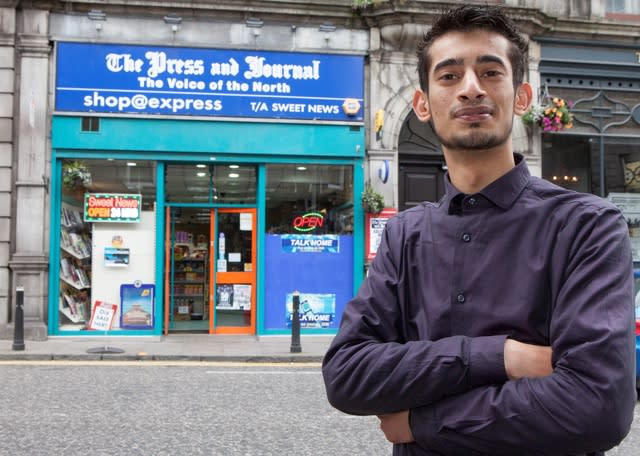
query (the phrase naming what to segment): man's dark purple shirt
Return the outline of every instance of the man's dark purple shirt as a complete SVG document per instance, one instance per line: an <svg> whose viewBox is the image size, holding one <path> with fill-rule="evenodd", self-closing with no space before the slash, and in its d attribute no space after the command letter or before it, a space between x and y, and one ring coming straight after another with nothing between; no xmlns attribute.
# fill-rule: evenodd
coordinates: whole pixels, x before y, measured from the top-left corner
<svg viewBox="0 0 640 456"><path fill-rule="evenodd" d="M635 373L632 259L627 227L619 211L605 199L564 189L530 175L523 157L516 155L516 167L480 192L469 196L460 192L446 179L447 193L439 203L425 203L399 214L387 223L377 255L356 297L346 307L339 331L325 357L322 371L330 404L347 413L374 415L410 410L410 426L416 442L394 446L393 455L560 455L597 454L616 445L629 431L635 404ZM554 373L548 377L509 381L505 371L503 353L505 338L552 347Z"/></svg>

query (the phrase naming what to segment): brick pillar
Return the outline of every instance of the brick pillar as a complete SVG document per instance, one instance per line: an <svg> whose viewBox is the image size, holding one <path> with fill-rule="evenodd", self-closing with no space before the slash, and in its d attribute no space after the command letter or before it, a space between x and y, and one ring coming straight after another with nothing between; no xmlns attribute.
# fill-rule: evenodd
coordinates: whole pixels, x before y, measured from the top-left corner
<svg viewBox="0 0 640 456"><path fill-rule="evenodd" d="M26 339L45 339L47 334L46 324L48 308L47 304L49 236L49 188L48 181L50 157L48 140L50 127L47 116L48 108L48 81L50 48L48 34L48 10L22 9L16 15L17 30L16 47L17 56L16 73L18 91L15 95L17 100L14 121L16 125L15 158L13 162L15 181L15 242L9 263L12 287L24 286L24 319Z"/></svg>

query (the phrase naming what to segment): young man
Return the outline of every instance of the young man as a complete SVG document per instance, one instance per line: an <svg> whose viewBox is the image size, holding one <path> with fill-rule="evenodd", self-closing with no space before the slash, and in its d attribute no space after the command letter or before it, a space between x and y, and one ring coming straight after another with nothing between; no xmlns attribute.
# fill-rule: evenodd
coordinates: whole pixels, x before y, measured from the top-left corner
<svg viewBox="0 0 640 456"><path fill-rule="evenodd" d="M523 79L528 45L499 7L462 6L438 18L419 46L419 74L421 89L414 95L413 108L420 121L431 122L441 142L447 164L446 195L437 203L425 203L399 214L388 222L376 257L356 297L346 306L340 330L325 357L322 369L330 404L347 413L377 415L386 438L394 443L393 455L555 455L600 454L620 442L629 430L635 402L632 260L626 224L616 208L597 196L572 192L530 175L523 157L513 153L511 139L513 117L524 113L532 100L532 89Z"/></svg>

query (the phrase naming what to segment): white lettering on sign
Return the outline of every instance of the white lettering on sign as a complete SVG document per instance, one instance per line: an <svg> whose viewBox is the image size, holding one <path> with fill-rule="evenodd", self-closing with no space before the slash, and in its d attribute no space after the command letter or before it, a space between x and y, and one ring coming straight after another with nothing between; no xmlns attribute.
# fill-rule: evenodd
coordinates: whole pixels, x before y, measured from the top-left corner
<svg viewBox="0 0 640 456"><path fill-rule="evenodd" d="M133 72L140 73L142 69L142 65L144 64L143 60L139 59L133 59L130 54L120 54L110 53L105 57L106 65L107 69L112 72Z"/></svg>
<svg viewBox="0 0 640 456"><path fill-rule="evenodd" d="M309 114L310 113L319 113L338 114L339 112L339 107L335 105L325 105L311 104L307 106Z"/></svg>
<svg viewBox="0 0 640 456"><path fill-rule="evenodd" d="M288 79L303 80L312 79L316 80L320 79L320 75L319 68L321 62L317 60L313 60L310 65L274 64L265 63L266 58L257 56L247 56L244 61L249 65L249 69L243 73L246 79L268 78L279 79Z"/></svg>
<svg viewBox="0 0 640 456"><path fill-rule="evenodd" d="M150 64L146 74L150 77L156 77L160 74L164 73L186 75L202 75L204 72L204 64L203 60L184 59L168 59L165 52L159 52L149 51L144 54Z"/></svg>
<svg viewBox="0 0 640 456"><path fill-rule="evenodd" d="M199 90L203 90L207 87L204 81L198 81L190 80L187 78L182 79L172 78L167 78L167 84L169 88L174 89L182 89Z"/></svg>
<svg viewBox="0 0 640 456"><path fill-rule="evenodd" d="M305 112L305 104L283 103L272 103L272 112Z"/></svg>
<svg viewBox="0 0 640 456"><path fill-rule="evenodd" d="M266 84L259 81L254 81L252 84L252 89L254 92L271 93L291 93L291 88L289 84L280 82L278 83Z"/></svg>
<svg viewBox="0 0 640 456"><path fill-rule="evenodd" d="M291 245L295 247L331 247L334 241L330 239L291 239Z"/></svg>
<svg viewBox="0 0 640 456"><path fill-rule="evenodd" d="M235 59L231 58L226 62L215 62L211 63L210 72L211 76L237 76L239 72L239 64Z"/></svg>

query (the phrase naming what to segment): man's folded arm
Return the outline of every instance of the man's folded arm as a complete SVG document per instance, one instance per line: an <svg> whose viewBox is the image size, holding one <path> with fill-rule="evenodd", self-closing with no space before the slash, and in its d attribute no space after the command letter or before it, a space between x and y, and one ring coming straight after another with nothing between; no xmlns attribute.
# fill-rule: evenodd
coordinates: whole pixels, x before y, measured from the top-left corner
<svg viewBox="0 0 640 456"><path fill-rule="evenodd" d="M506 335L501 335L473 338L461 336L448 337L435 341L405 341L402 337L405 319L401 312L403 306L399 303L397 265L399 252L392 252L389 246L389 237L397 238L402 235L391 221L387 224L377 256L371 266L371 272L362 285L357 295L347 306L343 314L341 326L324 359L323 372L328 398L333 406L347 413L377 415L405 410L430 403L449 395L466 391L480 384L500 383L506 381L503 353Z"/></svg>
<svg viewBox="0 0 640 456"><path fill-rule="evenodd" d="M606 210L578 219L581 226L575 239L559 239L569 245L566 264L558 265L566 271L554 276L563 282L553 308L550 330L554 363L553 374L540 378L525 378L491 386L483 386L410 411L410 423L412 434L419 445L444 454L485 454L500 455L523 454L547 454L552 448L554 454L576 454L606 450L619 443L629 430L636 402L634 345L633 290L629 239L624 224L620 217Z"/></svg>

